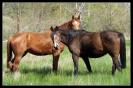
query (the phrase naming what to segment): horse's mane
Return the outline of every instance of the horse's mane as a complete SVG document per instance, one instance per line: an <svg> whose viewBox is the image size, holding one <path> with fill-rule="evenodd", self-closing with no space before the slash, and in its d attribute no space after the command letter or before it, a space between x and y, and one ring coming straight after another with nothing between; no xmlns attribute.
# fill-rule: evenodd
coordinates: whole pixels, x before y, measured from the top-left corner
<svg viewBox="0 0 133 88"><path fill-rule="evenodd" d="M123 36L124 34L115 30L105 30L100 33L109 32L113 32L118 33L118 36Z"/></svg>
<svg viewBox="0 0 133 88"><path fill-rule="evenodd" d="M71 20L67 22L66 22L63 24L59 26L58 25L59 29L64 30L64 29L68 29L68 26L69 28L72 24L71 25L72 20Z"/></svg>
<svg viewBox="0 0 133 88"><path fill-rule="evenodd" d="M79 37L77 36L84 35L86 33L87 33L89 32L83 29L77 30L71 29L67 29L69 30L59 30L63 32L63 34L64 34L70 37L70 38L75 37Z"/></svg>
<svg viewBox="0 0 133 88"><path fill-rule="evenodd" d="M68 42L66 43L70 43L74 38L79 38L81 36L87 34L85 33L89 33L88 32L82 29L78 30L71 29L63 30L59 30L61 29L57 30L61 33L61 36L62 40Z"/></svg>

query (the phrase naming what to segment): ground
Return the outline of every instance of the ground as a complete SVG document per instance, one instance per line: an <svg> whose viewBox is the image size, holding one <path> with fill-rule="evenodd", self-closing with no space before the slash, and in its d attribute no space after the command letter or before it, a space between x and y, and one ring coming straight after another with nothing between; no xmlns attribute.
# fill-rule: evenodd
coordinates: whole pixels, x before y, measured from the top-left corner
<svg viewBox="0 0 133 88"><path fill-rule="evenodd" d="M59 66L57 74L53 73L52 70L52 55L42 56L37 56L29 54L28 54L21 60L20 65L19 73L16 75L8 71L7 72L6 63L7 54L6 51L6 43L3 43L3 59L2 57L3 65L2 63L3 77L2 84L5 85L131 85L130 75L130 41L126 41L126 50L127 68L123 70L120 72L116 71L115 77L114 75L113 77L111 73L112 69L112 60L110 56L108 55L106 55L100 58L90 58L90 62L92 69L93 73L88 73L87 69L82 59L79 59L79 73L77 78L74 78L73 73L73 67L74 69L73 62L71 56L71 54L67 48L67 46L61 55L59 62Z"/></svg>

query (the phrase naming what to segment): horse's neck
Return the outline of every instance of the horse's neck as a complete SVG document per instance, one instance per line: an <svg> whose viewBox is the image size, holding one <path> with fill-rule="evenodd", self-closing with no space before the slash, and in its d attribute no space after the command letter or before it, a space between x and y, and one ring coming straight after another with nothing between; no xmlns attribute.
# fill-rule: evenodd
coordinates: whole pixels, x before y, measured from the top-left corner
<svg viewBox="0 0 133 88"><path fill-rule="evenodd" d="M65 23L58 27L61 29L64 30L72 28L70 24L71 24L71 21L69 21Z"/></svg>
<svg viewBox="0 0 133 88"><path fill-rule="evenodd" d="M63 43L66 45L69 45L73 41L73 39L79 37L79 32L76 32L76 30L64 30L64 31L62 31L62 33L61 33L61 39ZM76 33L75 33L76 32Z"/></svg>
<svg viewBox="0 0 133 88"><path fill-rule="evenodd" d="M71 42L69 42L69 37L67 33L67 32L64 31L64 34L61 34L61 42L65 44L66 45L67 45Z"/></svg>

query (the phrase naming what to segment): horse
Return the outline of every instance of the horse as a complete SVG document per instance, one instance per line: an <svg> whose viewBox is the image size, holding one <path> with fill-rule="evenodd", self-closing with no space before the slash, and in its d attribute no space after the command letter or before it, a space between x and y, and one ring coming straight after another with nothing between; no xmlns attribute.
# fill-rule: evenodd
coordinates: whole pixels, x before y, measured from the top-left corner
<svg viewBox="0 0 133 88"><path fill-rule="evenodd" d="M92 73L92 71L89 59L88 57L92 58L96 58L101 57L107 54L109 54L112 58L113 65L112 66L112 75L114 75L117 67L118 71L122 71L123 68L126 68L126 54L125 43L125 39L123 34L119 32L110 30L106 30L99 32L89 32L82 29L76 30L69 29L69 30L62 31L59 27L54 27L56 28L51 27L52 34L51 37L53 41L54 45L54 48L59 48L61 43L65 44L68 48L72 55L72 57L74 65L74 76L77 76L78 74L78 63L79 57L81 57L86 65L87 68L90 73ZM120 54L120 59L118 58L119 56Z"/></svg>
<svg viewBox="0 0 133 88"><path fill-rule="evenodd" d="M13 72L19 71L19 65L21 58L25 56L28 52L29 53L40 56L45 55L51 55L52 53L53 57L53 71L57 71L58 67L58 62L60 55L60 54L64 49L64 44L61 44L60 50L59 48L58 50L53 48L53 43L51 37L50 37L52 32L51 32L50 28L49 30L42 32L21 32L17 33L9 38L7 44L7 68L11 69L9 70ZM74 28L74 30L78 30L80 26L80 15L77 17L73 15L71 20L59 26L57 26L63 30L66 30L72 28ZM12 53L14 54L14 58L13 59Z"/></svg>

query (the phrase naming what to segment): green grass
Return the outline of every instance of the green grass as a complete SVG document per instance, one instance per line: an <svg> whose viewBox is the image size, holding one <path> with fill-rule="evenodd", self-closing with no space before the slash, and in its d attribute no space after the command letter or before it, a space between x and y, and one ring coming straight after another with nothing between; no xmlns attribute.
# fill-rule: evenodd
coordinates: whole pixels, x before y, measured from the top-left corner
<svg viewBox="0 0 133 88"><path fill-rule="evenodd" d="M23 58L22 59L20 63L20 76L18 79L14 79L14 74L10 72L7 72L6 63L6 57L7 59L6 52L6 43L3 43L3 60L2 58L3 64L3 79L2 81L3 85L129 85L131 84L130 73L130 41L126 41L127 59L127 68L122 71L123 72L116 71L115 77L111 75L112 65L112 61L110 56L108 55L106 55L100 58L90 58L90 62L92 69L93 73L88 73L87 69L82 59L79 59L79 73L77 78L74 78L73 73L73 68L74 68L72 59L69 51L66 47L62 54L61 55L59 62L59 66L57 74L53 73L52 70L52 57L51 55L43 56L37 56L29 54L28 54Z"/></svg>

